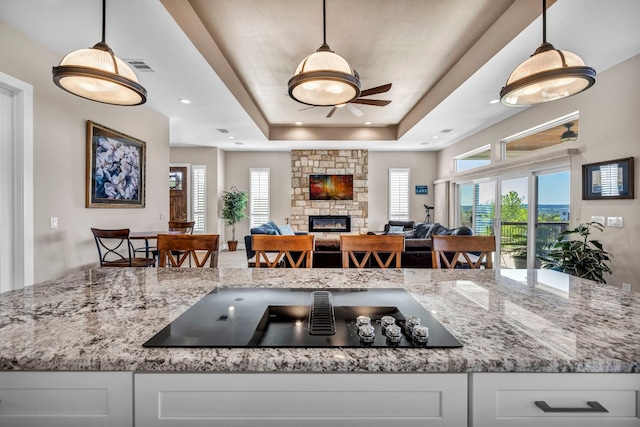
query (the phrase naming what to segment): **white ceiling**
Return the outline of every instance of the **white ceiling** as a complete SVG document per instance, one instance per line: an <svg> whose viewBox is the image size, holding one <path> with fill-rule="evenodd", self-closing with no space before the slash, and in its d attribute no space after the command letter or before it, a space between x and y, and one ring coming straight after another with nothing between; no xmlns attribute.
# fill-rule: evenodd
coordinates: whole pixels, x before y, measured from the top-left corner
<svg viewBox="0 0 640 427"><path fill-rule="evenodd" d="M231 150L289 150L295 148L367 148L371 150L439 150L522 110L488 102L496 97L511 71L534 51L542 40L541 0L349 0L327 0L327 43L359 72L363 89L393 82L391 91L370 98L392 100L388 107L356 106L366 114L359 119L346 109L340 109L327 120L328 107L319 107L300 111L304 106L287 97L287 82L300 61L322 44L322 0L107 0L106 40L120 59L143 59L155 72L137 72L140 82L148 90L148 106L171 118L171 146L208 146ZM558 48L576 53L599 73L640 52L640 0L558 0L547 11L547 40ZM0 18L59 54L60 58L69 51L90 46L101 40L101 0L0 0ZM193 101L188 106L179 102L182 97Z"/></svg>

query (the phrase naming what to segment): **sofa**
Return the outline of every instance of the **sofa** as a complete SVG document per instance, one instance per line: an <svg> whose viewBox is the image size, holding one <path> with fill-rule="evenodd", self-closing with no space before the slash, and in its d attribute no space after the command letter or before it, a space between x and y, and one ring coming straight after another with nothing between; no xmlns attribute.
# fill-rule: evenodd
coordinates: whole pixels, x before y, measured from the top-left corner
<svg viewBox="0 0 640 427"><path fill-rule="evenodd" d="M250 235L246 235L244 238L246 254L249 264L251 264L251 260L255 257L255 251L252 250L252 235L258 234L273 235L306 235L309 233L305 231L294 231L289 224L279 226L273 221L268 221L268 222L257 227L250 228Z"/></svg>
<svg viewBox="0 0 640 427"><path fill-rule="evenodd" d="M462 227L451 229L439 223L433 223L390 220L384 227L384 234L402 234L405 238L405 249L401 256L402 266L408 268L432 268L431 240L431 236L436 235L472 235L473 233L471 229L467 227Z"/></svg>

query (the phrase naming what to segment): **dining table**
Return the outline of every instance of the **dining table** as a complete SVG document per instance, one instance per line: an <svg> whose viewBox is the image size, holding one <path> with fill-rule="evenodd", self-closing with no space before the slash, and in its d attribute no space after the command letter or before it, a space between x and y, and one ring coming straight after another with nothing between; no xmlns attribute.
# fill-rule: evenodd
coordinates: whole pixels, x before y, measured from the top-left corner
<svg viewBox="0 0 640 427"><path fill-rule="evenodd" d="M157 239L159 234L165 234L174 235L185 234L185 231L171 230L155 231L149 230L151 231L130 231L129 236L129 240L144 240L145 244L144 248L145 252L145 257L149 259L149 255L151 248L149 241L152 240Z"/></svg>

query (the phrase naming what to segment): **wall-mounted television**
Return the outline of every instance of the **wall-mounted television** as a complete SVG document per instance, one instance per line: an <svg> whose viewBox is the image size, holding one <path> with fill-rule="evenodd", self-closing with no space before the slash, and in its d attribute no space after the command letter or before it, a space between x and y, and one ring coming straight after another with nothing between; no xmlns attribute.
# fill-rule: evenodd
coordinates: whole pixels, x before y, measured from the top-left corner
<svg viewBox="0 0 640 427"><path fill-rule="evenodd" d="M327 174L323 175L317 174L309 175L309 188L310 200L353 200L353 175L345 175Z"/></svg>

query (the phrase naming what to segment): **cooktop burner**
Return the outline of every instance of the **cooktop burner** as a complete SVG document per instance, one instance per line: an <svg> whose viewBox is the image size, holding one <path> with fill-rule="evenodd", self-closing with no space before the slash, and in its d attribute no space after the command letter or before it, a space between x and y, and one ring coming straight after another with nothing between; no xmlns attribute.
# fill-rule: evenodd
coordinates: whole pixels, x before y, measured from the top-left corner
<svg viewBox="0 0 640 427"><path fill-rule="evenodd" d="M461 343L452 335L403 289L336 288L320 289L297 288L275 289L253 288L220 288L212 291L146 342L143 347L393 347L453 348L462 347Z"/></svg>

